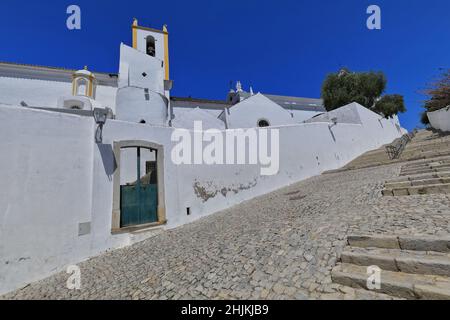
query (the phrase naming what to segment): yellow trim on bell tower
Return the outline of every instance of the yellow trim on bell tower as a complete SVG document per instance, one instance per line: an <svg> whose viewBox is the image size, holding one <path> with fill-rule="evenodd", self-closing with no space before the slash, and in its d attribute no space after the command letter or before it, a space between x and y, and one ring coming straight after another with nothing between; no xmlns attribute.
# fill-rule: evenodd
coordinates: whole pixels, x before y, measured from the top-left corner
<svg viewBox="0 0 450 320"><path fill-rule="evenodd" d="M136 18L134 18L132 26L132 45L134 49L137 49L137 33L138 21Z"/></svg>
<svg viewBox="0 0 450 320"><path fill-rule="evenodd" d="M170 80L169 56L169 42L167 25L164 25L162 30L158 30L156 29L144 27L138 25L138 19L134 18L132 26L132 47L137 50L138 48L138 29L140 30L162 33L164 38L164 62L165 80Z"/></svg>
<svg viewBox="0 0 450 320"><path fill-rule="evenodd" d="M165 25L163 26L164 38L164 57L165 75L165 80L169 80L170 78L169 70L170 72L169 65L169 45L167 25Z"/></svg>

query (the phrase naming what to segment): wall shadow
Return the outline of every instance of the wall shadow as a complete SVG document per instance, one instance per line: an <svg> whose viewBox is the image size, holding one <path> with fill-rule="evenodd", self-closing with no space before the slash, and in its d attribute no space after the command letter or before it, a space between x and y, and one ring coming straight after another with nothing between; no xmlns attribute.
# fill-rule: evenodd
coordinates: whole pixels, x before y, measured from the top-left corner
<svg viewBox="0 0 450 320"><path fill-rule="evenodd" d="M104 169L109 181L112 181L112 177L117 167L117 165L112 146L111 144L97 144L101 157Z"/></svg>

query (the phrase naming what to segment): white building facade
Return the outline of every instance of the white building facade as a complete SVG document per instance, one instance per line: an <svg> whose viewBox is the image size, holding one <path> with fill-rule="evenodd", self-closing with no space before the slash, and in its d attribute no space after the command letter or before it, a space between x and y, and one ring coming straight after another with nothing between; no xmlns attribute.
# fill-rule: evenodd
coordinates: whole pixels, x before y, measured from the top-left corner
<svg viewBox="0 0 450 320"><path fill-rule="evenodd" d="M85 68L78 71L4 63L0 64L0 193L0 293L8 292L108 250L126 246L172 228L188 223L246 200L332 169L341 167L363 153L389 143L405 133L396 118L386 119L358 104L351 104L335 111L341 115L336 126L330 127L330 115L325 112L319 99L312 99L245 93L240 86L222 101L171 97L172 82L169 77L168 34L166 26L161 30L141 27L134 21L132 47L121 43L119 74L94 73ZM213 129L220 136L251 128L258 134L274 129L279 137L278 155L279 169L272 175L261 175L262 164L222 164L218 163L176 164L173 160L173 151L179 143L172 138L180 129L192 136L199 133L194 130L196 121L201 121L204 130ZM98 111L103 111L107 120L99 121ZM250 153L250 145L246 141L242 147ZM96 141L100 128L102 141Z"/></svg>

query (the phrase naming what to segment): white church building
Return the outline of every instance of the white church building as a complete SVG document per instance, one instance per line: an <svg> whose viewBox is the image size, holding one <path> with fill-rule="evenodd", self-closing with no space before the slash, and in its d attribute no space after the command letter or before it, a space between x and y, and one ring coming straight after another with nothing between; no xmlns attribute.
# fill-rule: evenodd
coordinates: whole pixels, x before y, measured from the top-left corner
<svg viewBox="0 0 450 320"><path fill-rule="evenodd" d="M321 99L280 96L244 90L240 82L220 100L175 97L170 94L174 83L170 78L169 61L169 34L165 25L161 30L139 26L135 19L132 26L132 45L120 44L120 64L118 73L94 73L86 67L79 71L1 62L0 70L0 294L13 290L106 251L126 246L244 201L332 169L340 168L363 153L391 142L405 133L396 117L387 119L356 103L326 113ZM214 129L222 136L251 129L258 133L276 130L279 141L277 156L279 164L276 174L261 176L261 163L207 163L179 164L173 162L173 151L177 144L172 135L180 129L195 136L197 121L202 123L203 130ZM243 146L250 153L250 141L244 140Z"/></svg>

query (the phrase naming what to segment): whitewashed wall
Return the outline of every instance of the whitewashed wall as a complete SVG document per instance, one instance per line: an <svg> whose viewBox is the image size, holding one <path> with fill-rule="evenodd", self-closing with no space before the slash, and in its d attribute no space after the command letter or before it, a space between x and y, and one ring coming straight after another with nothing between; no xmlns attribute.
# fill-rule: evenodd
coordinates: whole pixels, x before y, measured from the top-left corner
<svg viewBox="0 0 450 320"><path fill-rule="evenodd" d="M358 111L358 106L361 106L357 103L351 103L340 108L327 112L318 115L313 118L304 121L309 123L318 122L332 122L333 117L334 119L335 117L338 123L345 123L362 124L362 120Z"/></svg>
<svg viewBox="0 0 450 320"><path fill-rule="evenodd" d="M278 127L280 135L280 172L273 176L260 176L259 165L174 165L171 159L171 149L174 144L171 140L172 128L156 127L111 120L104 126L104 142L101 146L94 143L94 124L91 118L0 105L0 149L0 259L0 293L6 292L64 269L67 265L79 262L108 250L128 245L149 236L149 233L134 234L128 233L111 235L113 191L113 175L115 167L112 145L113 141L130 140L142 140L164 145L164 170L167 228L173 228L254 197L331 169L339 168L366 151L377 148L401 136L394 120L383 119L361 106L357 106L363 124L339 124L330 130L329 123L312 123ZM79 223L90 223L90 234L78 235ZM191 208L191 215L186 215L187 207Z"/></svg>
<svg viewBox="0 0 450 320"><path fill-rule="evenodd" d="M54 108L58 107L58 99L64 96L68 96L72 94L72 83L68 82L50 81L33 79L13 78L0 77L0 103L17 106L23 101L33 107L47 107ZM113 87L97 85L96 101L103 105L104 107L108 107L115 111L116 104L115 99L117 88Z"/></svg>
<svg viewBox="0 0 450 320"><path fill-rule="evenodd" d="M203 130L212 129L225 129L225 123L211 113L205 110L198 108L185 110L175 115L177 116L172 120L172 127L177 128L194 129L194 125L196 121L201 121Z"/></svg>
<svg viewBox="0 0 450 320"><path fill-rule="evenodd" d="M293 114L293 118L296 123L301 123L306 121L317 115L323 113L321 112L313 111L297 110L293 109L295 110L286 110L289 112Z"/></svg>
<svg viewBox="0 0 450 320"><path fill-rule="evenodd" d="M229 128L252 128L257 127L258 121L263 119L268 121L271 126L294 124L295 122L293 118L289 112L262 94L258 93L240 102L229 108L228 122Z"/></svg>
<svg viewBox="0 0 450 320"><path fill-rule="evenodd" d="M427 115L430 122L430 125L434 128L443 131L450 131L450 106L447 107L433 112L428 112Z"/></svg>

